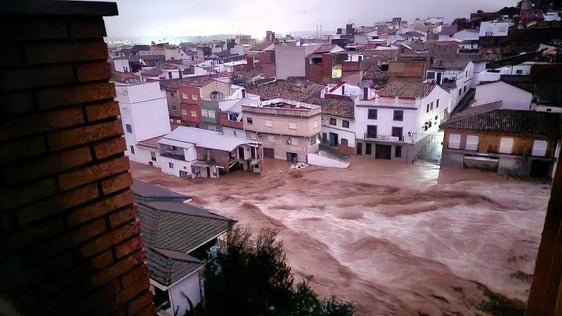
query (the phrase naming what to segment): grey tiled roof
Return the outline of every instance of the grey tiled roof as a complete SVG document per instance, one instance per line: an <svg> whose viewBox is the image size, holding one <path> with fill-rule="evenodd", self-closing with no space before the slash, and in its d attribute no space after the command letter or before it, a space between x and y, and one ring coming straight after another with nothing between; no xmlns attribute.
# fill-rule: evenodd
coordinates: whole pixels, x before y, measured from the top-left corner
<svg viewBox="0 0 562 316"><path fill-rule="evenodd" d="M141 231L146 246L186 253L190 252L221 234L229 230L235 221L227 218L185 203L177 202L150 202L138 201L138 208L139 212L138 215L141 225Z"/></svg>
<svg viewBox="0 0 562 316"><path fill-rule="evenodd" d="M559 114L543 112L496 109L482 113L476 113L473 115L467 115L456 117L452 117L443 124L445 128L474 130L490 132L503 133L542 135L554 140L560 139L560 135Z"/></svg>
<svg viewBox="0 0 562 316"><path fill-rule="evenodd" d="M150 274L150 278L165 286L169 286L198 270L204 266L204 263L191 256L182 253L155 248L146 247L147 261Z"/></svg>
<svg viewBox="0 0 562 316"><path fill-rule="evenodd" d="M272 83L258 85L247 89L248 93L256 94L260 96L262 100L268 100L282 98L289 100L301 102L322 90L325 87L309 81L300 80L302 81L278 80Z"/></svg>
<svg viewBox="0 0 562 316"><path fill-rule="evenodd" d="M147 183L133 178L133 184L131 187L135 194L139 200L148 201L173 201L182 202L191 198L188 196L174 192L166 188L152 184Z"/></svg>

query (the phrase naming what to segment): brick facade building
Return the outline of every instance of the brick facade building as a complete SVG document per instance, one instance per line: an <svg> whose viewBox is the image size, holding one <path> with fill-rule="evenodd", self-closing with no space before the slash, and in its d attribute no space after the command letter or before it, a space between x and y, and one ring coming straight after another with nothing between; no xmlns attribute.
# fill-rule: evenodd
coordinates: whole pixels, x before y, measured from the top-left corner
<svg viewBox="0 0 562 316"><path fill-rule="evenodd" d="M128 161L124 154L125 146L121 124L117 119L119 112L114 86L110 84L111 70L107 62L108 54L103 38L106 34L103 17L118 14L114 3L45 1L25 0L0 4L0 31L4 43L0 65L0 252L0 296L9 301L15 310L25 315L155 315L149 288L148 273L137 222Z"/></svg>

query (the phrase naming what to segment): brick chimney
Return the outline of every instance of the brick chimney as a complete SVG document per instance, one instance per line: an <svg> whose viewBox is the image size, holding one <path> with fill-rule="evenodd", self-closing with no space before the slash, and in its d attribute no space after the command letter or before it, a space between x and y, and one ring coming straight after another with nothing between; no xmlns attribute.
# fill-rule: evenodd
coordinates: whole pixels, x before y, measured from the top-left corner
<svg viewBox="0 0 562 316"><path fill-rule="evenodd" d="M115 88L109 81L111 69L107 62L108 54L103 38L106 34L103 17L117 15L116 3L18 0L0 2L0 31L3 42L0 63L0 296L11 303L16 311L24 315L154 315L147 268L134 205L134 196L129 187L132 182L120 123L118 103L114 102Z"/></svg>

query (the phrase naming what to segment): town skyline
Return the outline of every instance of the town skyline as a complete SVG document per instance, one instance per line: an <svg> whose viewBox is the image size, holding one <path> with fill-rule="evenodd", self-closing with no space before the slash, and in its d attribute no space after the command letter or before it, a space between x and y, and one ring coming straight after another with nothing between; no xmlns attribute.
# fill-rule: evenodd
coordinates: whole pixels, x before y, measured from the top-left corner
<svg viewBox="0 0 562 316"><path fill-rule="evenodd" d="M445 3L437 0L429 0L417 1L415 7L406 0L396 0L389 4L378 1L355 0L327 5L317 0L302 2L293 0L260 2L253 0L231 0L219 3L210 3L199 1L188 2L177 0L173 0L157 3L145 1L112 0L118 4L119 16L105 18L108 37L148 37L163 38L177 36L205 36L221 34L248 34L258 38L263 37L267 29L281 34L314 31L321 27L323 32L335 32L337 27L344 27L346 23L354 23L358 26L371 25L376 22L388 20L394 17L400 17L411 23L416 17L423 18L435 16L444 17L447 22L459 17L469 17L470 13L478 10L495 11L507 6L516 6L517 0L501 0L491 3L485 0L469 1L458 0ZM268 16L269 12L274 12L275 16Z"/></svg>

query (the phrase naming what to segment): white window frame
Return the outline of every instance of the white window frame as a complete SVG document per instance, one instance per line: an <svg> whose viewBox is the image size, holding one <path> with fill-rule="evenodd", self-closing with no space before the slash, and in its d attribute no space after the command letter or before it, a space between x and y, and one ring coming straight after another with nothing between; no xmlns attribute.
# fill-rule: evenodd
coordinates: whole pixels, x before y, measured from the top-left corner
<svg viewBox="0 0 562 316"><path fill-rule="evenodd" d="M313 128L316 129L317 129L319 125L317 120L316 119L313 123Z"/></svg>
<svg viewBox="0 0 562 316"><path fill-rule="evenodd" d="M196 110L191 110L191 116L193 117L197 117L197 113Z"/></svg>
<svg viewBox="0 0 562 316"><path fill-rule="evenodd" d="M182 108L181 113L182 115L187 116L187 110L183 109Z"/></svg>
<svg viewBox="0 0 562 316"><path fill-rule="evenodd" d="M206 109L202 109L201 112L202 112L202 116L204 117L208 117L208 111Z"/></svg>
<svg viewBox="0 0 562 316"><path fill-rule="evenodd" d="M184 99L188 99L188 94L186 93L182 93L182 98Z"/></svg>
<svg viewBox="0 0 562 316"><path fill-rule="evenodd" d="M548 142L543 140L535 140L533 143L532 152L532 156L543 157L547 156L546 155L548 144Z"/></svg>
<svg viewBox="0 0 562 316"><path fill-rule="evenodd" d="M459 134L450 134L449 137L448 144L448 148L455 149L460 149L461 135Z"/></svg>
<svg viewBox="0 0 562 316"><path fill-rule="evenodd" d="M214 118L212 119L216 118L215 113L215 111L211 110L208 111L208 117L210 118Z"/></svg>
<svg viewBox="0 0 562 316"><path fill-rule="evenodd" d="M271 120L265 120L264 123L265 126L268 127L272 127L272 125L273 125Z"/></svg>
<svg viewBox="0 0 562 316"><path fill-rule="evenodd" d="M195 100L193 101L197 100L197 95L196 94L192 94L192 100Z"/></svg>
<svg viewBox="0 0 562 316"><path fill-rule="evenodd" d="M297 129L297 125L296 122L289 122L288 124L288 128L291 129L297 130L295 129Z"/></svg>
<svg viewBox="0 0 562 316"><path fill-rule="evenodd" d="M466 140L465 149L466 150L478 151L479 138L479 136L475 135L468 135Z"/></svg>
<svg viewBox="0 0 562 316"><path fill-rule="evenodd" d="M500 153L507 154L511 154L513 151L513 147L514 139L511 137L503 137L500 139L499 152Z"/></svg>

